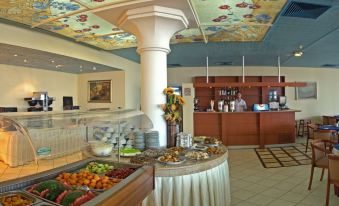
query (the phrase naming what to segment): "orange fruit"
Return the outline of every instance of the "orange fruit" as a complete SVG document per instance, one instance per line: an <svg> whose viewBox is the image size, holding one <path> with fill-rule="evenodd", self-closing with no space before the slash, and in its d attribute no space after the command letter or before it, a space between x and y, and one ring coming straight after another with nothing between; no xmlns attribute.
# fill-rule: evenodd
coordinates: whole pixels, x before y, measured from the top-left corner
<svg viewBox="0 0 339 206"><path fill-rule="evenodd" d="M86 179L85 180L84 178L83 183L86 185L90 184L90 180Z"/></svg>

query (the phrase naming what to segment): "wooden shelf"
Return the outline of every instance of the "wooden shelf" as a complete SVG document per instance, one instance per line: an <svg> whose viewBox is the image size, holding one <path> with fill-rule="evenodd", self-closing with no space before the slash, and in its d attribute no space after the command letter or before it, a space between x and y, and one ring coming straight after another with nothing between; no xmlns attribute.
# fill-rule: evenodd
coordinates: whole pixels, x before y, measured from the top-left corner
<svg viewBox="0 0 339 206"><path fill-rule="evenodd" d="M200 108L208 108L211 99L218 100L228 98L234 99L237 95L219 95L219 91L224 89L233 88L237 88L241 93L246 102L248 108L251 108L253 104L257 103L262 104L267 104L270 90L275 90L279 96L285 96L285 87L299 87L306 86L306 83L302 82L285 82L285 77L281 75L281 82L278 82L277 76L249 76L245 77L245 83L242 82L242 77L238 76L209 76L209 83L206 83L206 77L201 76L199 77L194 77L195 97L201 100L199 104ZM215 104L215 109L217 108L217 104Z"/></svg>
<svg viewBox="0 0 339 206"><path fill-rule="evenodd" d="M262 82L233 82L213 83L205 83L198 82L194 83L194 85L195 88L215 88L234 87L269 87L302 87L306 86L306 82Z"/></svg>

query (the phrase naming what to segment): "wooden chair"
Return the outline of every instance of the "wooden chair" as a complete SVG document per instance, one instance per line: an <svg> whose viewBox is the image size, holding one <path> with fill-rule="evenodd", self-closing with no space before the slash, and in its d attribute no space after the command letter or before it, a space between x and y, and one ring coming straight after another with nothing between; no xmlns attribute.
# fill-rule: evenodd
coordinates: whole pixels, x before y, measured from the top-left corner
<svg viewBox="0 0 339 206"><path fill-rule="evenodd" d="M327 154L331 153L332 147L332 146L334 143L333 141L329 140L323 140L319 139L317 140L312 141L311 145L312 151L312 152L311 173L309 183L308 190L310 190L312 185L314 170L315 167L320 168L322 169L322 173L321 176L320 181L322 181L325 169L328 169L328 158Z"/></svg>
<svg viewBox="0 0 339 206"><path fill-rule="evenodd" d="M330 184L333 184L339 187L339 156L336 156L332 154L331 154L329 155L328 156L329 163L328 166L328 176L327 185L326 202L326 206L330 205L329 204L330 186Z"/></svg>
<svg viewBox="0 0 339 206"><path fill-rule="evenodd" d="M305 153L307 153L309 141L310 139L313 140L314 138L314 131L315 131L318 129L318 125L313 123L309 123L308 125L307 123L307 131L308 129L307 135L307 139Z"/></svg>
<svg viewBox="0 0 339 206"><path fill-rule="evenodd" d="M334 130L314 130L313 135L313 139L327 140L331 140L335 139L335 137L336 131Z"/></svg>
<svg viewBox="0 0 339 206"><path fill-rule="evenodd" d="M311 123L311 120L307 120L301 119L299 121L298 127L297 136L303 137L305 134L308 135L307 125Z"/></svg>
<svg viewBox="0 0 339 206"><path fill-rule="evenodd" d="M334 116L330 116L329 118L328 116L328 121L329 125L335 125L337 122L335 117Z"/></svg>

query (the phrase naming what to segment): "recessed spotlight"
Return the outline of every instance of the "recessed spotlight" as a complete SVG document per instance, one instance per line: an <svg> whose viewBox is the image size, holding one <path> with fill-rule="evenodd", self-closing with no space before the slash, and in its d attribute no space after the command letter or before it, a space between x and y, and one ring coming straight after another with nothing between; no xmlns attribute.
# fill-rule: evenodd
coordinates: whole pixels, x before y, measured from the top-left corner
<svg viewBox="0 0 339 206"><path fill-rule="evenodd" d="M26 59L22 60L26 63L29 61Z"/></svg>
<svg viewBox="0 0 339 206"><path fill-rule="evenodd" d="M96 70L97 69L94 65L93 68L93 70Z"/></svg>
<svg viewBox="0 0 339 206"><path fill-rule="evenodd" d="M300 49L299 51L294 51L293 54L295 57L300 57L304 54L303 53Z"/></svg>
<svg viewBox="0 0 339 206"><path fill-rule="evenodd" d="M80 73L81 72L84 70L80 69Z"/></svg>
<svg viewBox="0 0 339 206"><path fill-rule="evenodd" d="M62 65L57 65L54 67L58 68L62 67Z"/></svg>
<svg viewBox="0 0 339 206"><path fill-rule="evenodd" d="M16 57L19 55L17 54L12 55Z"/></svg>
<svg viewBox="0 0 339 206"><path fill-rule="evenodd" d="M80 68L83 68L83 65L80 65Z"/></svg>
<svg viewBox="0 0 339 206"><path fill-rule="evenodd" d="M56 61L52 60L51 59L51 63L54 63Z"/></svg>

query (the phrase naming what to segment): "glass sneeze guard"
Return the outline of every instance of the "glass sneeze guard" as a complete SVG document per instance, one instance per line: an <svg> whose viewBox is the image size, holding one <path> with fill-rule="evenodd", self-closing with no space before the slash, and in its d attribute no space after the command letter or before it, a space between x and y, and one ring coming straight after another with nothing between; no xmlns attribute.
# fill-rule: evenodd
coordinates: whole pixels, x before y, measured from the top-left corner
<svg viewBox="0 0 339 206"><path fill-rule="evenodd" d="M115 148L129 146L133 146L130 140L132 133L138 131L145 132L153 128L152 122L145 114L140 111L134 110L121 110L115 111L108 110L104 111L78 111L56 112L16 113L6 113L0 114L0 159L10 166L15 166L22 165L34 160L37 162L41 159L52 159L77 152L84 151L87 147L89 141L98 141L110 144Z"/></svg>

